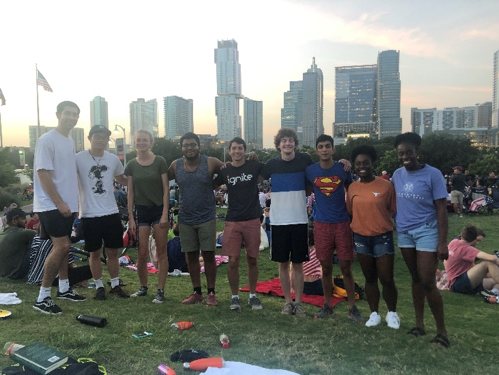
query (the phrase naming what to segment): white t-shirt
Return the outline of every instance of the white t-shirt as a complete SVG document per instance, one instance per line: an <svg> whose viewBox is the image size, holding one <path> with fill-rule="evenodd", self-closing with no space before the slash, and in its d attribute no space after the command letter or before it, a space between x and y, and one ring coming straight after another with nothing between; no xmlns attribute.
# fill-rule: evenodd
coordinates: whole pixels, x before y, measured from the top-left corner
<svg viewBox="0 0 499 375"><path fill-rule="evenodd" d="M37 171L44 170L48 171L57 191L66 205L70 208L72 212L78 212L78 190L76 166L75 155L75 145L73 139L69 136L67 137L55 130L51 130L40 137L37 142L35 150L34 161L34 195L33 212L44 212L57 209L55 204L43 188L38 177Z"/></svg>
<svg viewBox="0 0 499 375"><path fill-rule="evenodd" d="M87 218L100 217L118 213L118 209L113 191L113 183L114 177L124 174L124 168L117 156L105 151L102 157L92 157L88 150L84 150L76 155L76 160L78 176L80 211L80 218Z"/></svg>

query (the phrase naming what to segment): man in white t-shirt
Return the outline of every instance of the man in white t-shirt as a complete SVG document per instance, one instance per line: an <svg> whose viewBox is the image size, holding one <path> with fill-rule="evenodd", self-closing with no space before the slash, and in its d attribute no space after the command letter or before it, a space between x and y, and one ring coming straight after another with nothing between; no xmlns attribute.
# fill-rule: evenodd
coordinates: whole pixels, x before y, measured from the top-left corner
<svg viewBox="0 0 499 375"><path fill-rule="evenodd" d="M102 264L100 260L101 248L104 242L107 258L107 265L111 279L111 288L110 293L122 298L130 298L119 286L119 271L118 248L122 246L123 229L113 189L113 182L114 178L122 185L127 185L127 179L124 175L124 168L117 156L105 151L111 132L105 127L101 125L96 125L91 128L88 139L92 148L81 152L76 155L79 189L79 211L82 222L83 235L85 242L85 250L90 252L90 265L96 288L95 300L106 300L105 288L102 279Z"/></svg>
<svg viewBox="0 0 499 375"><path fill-rule="evenodd" d="M54 303L51 297L51 286L57 274L59 274L59 289L57 293L57 298L70 300L75 302L84 301L85 297L76 294L69 286L68 271L67 265L69 256L70 238L75 215L78 211L78 192L75 153L75 144L69 133L76 125L79 117L80 109L74 102L65 101L58 104L56 114L58 121L56 129L50 131L39 138L36 145L34 159L34 194L33 211L38 213L40 221L40 235L42 239L50 238L53 244L53 249L45 263L44 272L39 295L32 308L46 314L61 314L62 310Z"/></svg>

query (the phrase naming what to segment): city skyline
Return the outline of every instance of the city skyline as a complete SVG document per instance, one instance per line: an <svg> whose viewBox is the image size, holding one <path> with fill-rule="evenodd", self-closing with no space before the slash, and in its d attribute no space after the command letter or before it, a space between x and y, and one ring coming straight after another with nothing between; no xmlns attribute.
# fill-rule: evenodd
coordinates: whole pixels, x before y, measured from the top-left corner
<svg viewBox="0 0 499 375"><path fill-rule="evenodd" d="M465 107L492 101L493 54L499 50L499 26L495 20L499 4L492 1L477 4L421 1L418 5L395 1L373 2L365 1L340 3L325 1L291 1L277 0L272 3L256 0L251 7L222 0L215 8L208 3L194 0L196 12L187 20L181 17L165 23L162 16L167 9L170 14L183 14L189 10L186 4L152 1L146 9L113 2L100 3L101 9L96 15L88 2L65 3L57 1L46 4L28 0L30 12L25 12L26 3L8 2L2 5L4 37L0 46L3 58L0 64L0 86L6 99L6 105L0 107L5 146L29 146L29 125L36 125L35 62L53 90L53 94L39 89L41 126L56 126L55 107L62 100L74 100L82 110L78 127L84 128L87 135L90 126L89 102L96 96L104 97L108 103L109 127L119 124L127 129L127 141L131 131L129 105L138 98L157 99L174 95L192 99L196 104L194 110L194 132L217 134L214 98L217 92L213 50L219 40L236 40L239 48L239 61L243 69L245 95L263 100L264 147L273 147L273 137L279 128L284 92L288 90L290 81L297 81L314 56L324 75L324 130L331 135L334 118L334 67L373 64L373 56L384 50L400 50L400 75L402 79L401 110L404 131L410 131L410 108L443 108L451 106ZM96 25L105 23L107 28L89 27L88 18ZM165 136L163 119L159 122L160 136ZM179 30L183 31L182 38L169 38ZM301 28L288 28L289 23L300 22ZM113 43L94 42L111 38ZM24 26L17 21L22 13ZM68 10L76 15L64 17ZM166 40L167 50L159 46ZM254 25L254 19L259 19L259 28ZM214 16L225 22L213 22ZM281 36L286 28L286 38Z"/></svg>

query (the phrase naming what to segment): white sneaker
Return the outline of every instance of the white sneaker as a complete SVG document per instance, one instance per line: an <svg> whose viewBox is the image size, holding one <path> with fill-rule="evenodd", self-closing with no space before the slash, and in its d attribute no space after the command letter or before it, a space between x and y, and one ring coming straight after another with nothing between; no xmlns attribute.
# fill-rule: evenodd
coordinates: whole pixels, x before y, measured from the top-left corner
<svg viewBox="0 0 499 375"><path fill-rule="evenodd" d="M388 326L389 327L395 329L399 329L400 325L400 320L396 312L389 311L386 316L386 319L385 319Z"/></svg>
<svg viewBox="0 0 499 375"><path fill-rule="evenodd" d="M380 315L376 312L372 312L369 319L366 323L365 326L367 327L371 327L379 325L381 323L381 319Z"/></svg>

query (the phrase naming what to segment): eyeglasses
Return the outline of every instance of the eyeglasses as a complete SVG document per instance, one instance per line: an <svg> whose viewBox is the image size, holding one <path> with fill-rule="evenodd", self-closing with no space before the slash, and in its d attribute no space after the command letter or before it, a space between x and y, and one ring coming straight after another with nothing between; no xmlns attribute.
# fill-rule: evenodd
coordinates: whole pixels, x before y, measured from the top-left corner
<svg viewBox="0 0 499 375"><path fill-rule="evenodd" d="M188 144L182 144L182 148L186 148L184 149L191 148L195 148L199 145L196 143L190 143Z"/></svg>

